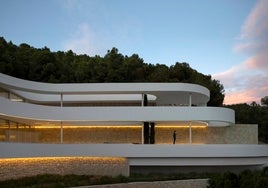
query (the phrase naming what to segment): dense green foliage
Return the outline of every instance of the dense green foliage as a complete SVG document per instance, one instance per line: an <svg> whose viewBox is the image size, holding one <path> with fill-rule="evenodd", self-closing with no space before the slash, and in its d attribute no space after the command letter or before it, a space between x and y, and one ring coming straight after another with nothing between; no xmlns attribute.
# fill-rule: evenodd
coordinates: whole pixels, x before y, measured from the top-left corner
<svg viewBox="0 0 268 188"><path fill-rule="evenodd" d="M239 175L229 172L221 174L215 174L210 177L209 186L207 187L212 188L261 188L268 187L268 168L266 168L261 171L255 171L255 172L248 170L242 171Z"/></svg>
<svg viewBox="0 0 268 188"><path fill-rule="evenodd" d="M235 110L235 122L238 124L258 124L258 131L259 141L266 143L268 143L268 106L261 106L254 102L253 101L250 105L245 103L241 104L237 104L225 106L234 110Z"/></svg>
<svg viewBox="0 0 268 188"><path fill-rule="evenodd" d="M222 173L189 173L161 174L157 173L149 174L133 174L129 177L121 176L114 177L104 176L82 175L67 175L63 176L59 175L51 175L47 174L21 178L19 179L0 181L0 188L23 188L27 187L36 188L58 188L90 185L105 184L123 183L130 182L144 182L159 181L172 180L195 179L209 179L209 188L261 188L268 187L268 169L267 167L260 171L255 171L245 170L239 174L235 174L230 172Z"/></svg>
<svg viewBox="0 0 268 188"><path fill-rule="evenodd" d="M266 97L261 98L261 104L263 105L267 105L268 107L268 96L264 96Z"/></svg>
<svg viewBox="0 0 268 188"><path fill-rule="evenodd" d="M51 52L49 48L46 47L39 49L32 47L27 44L21 44L18 46L6 41L3 37L0 37L0 72L5 74L24 79L43 82L60 83L81 83L104 82L180 82L200 84L208 88L210 91L211 98L208 104L210 106L221 106L224 99L224 89L222 84L217 80L212 79L210 75L204 75L191 68L188 63L180 63L178 62L169 67L163 64L157 64L155 65L146 63L136 54L129 56L125 56L119 53L117 48L111 48L104 57L97 56L91 57L87 55L77 55L71 51L64 52L60 51L56 52Z"/></svg>

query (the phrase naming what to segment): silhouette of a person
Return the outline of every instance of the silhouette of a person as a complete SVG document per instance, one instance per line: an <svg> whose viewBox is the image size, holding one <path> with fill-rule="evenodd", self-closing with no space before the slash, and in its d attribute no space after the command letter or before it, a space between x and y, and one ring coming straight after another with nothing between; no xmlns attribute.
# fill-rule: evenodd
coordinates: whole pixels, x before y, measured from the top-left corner
<svg viewBox="0 0 268 188"><path fill-rule="evenodd" d="M174 131L173 134L173 144L177 143L176 142L176 131Z"/></svg>

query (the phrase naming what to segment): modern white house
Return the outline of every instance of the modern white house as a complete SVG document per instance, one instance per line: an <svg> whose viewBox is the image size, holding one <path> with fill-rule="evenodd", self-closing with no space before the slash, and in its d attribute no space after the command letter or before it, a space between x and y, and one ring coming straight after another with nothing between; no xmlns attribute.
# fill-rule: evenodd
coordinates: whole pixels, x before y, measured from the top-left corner
<svg viewBox="0 0 268 188"><path fill-rule="evenodd" d="M78 160L106 159L114 162L109 162L110 166L121 163L125 166L117 172L112 171L108 173L126 174L137 172L160 172L219 171L226 170L237 171L249 168L252 169L266 167L268 163L268 145L258 145L258 125L247 125L235 124L235 112L231 109L220 107L210 107L206 105L210 98L210 93L208 89L200 85L184 83L78 83L54 84L29 81L16 78L0 73L0 163L10 165L0 168L0 173L6 177L10 175L6 170L12 165L25 164L31 163L31 168L35 168L33 164L40 165L45 160L53 158L53 162L49 162L42 166L45 170L37 173L52 172L49 163L60 164L68 159L68 166L72 166ZM91 172L81 172L77 169L73 171L69 169L68 173L93 173ZM176 131L175 143L172 135ZM24 162L28 160L37 162ZM117 163L117 159L122 161Z"/></svg>

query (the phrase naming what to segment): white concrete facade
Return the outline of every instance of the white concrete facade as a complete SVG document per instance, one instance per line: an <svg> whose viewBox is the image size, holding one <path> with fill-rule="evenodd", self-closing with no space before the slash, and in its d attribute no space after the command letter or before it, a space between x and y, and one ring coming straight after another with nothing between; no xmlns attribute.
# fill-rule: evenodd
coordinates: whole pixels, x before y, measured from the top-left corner
<svg viewBox="0 0 268 188"><path fill-rule="evenodd" d="M7 97L0 97L0 119L25 124L32 126L44 124L51 124L61 127L61 143L63 140L63 132L62 125L71 125L75 126L80 125L88 126L117 125L141 125L145 122L152 122L156 124L171 125L181 125L186 123L189 127L190 143L192 134L190 127L196 123L209 127L218 127L235 126L235 112L231 109L220 107L207 107L206 105L210 98L210 94L208 89L200 85L181 83L97 83L75 84L52 84L35 82L19 79L6 75L0 73L0 87L3 92L7 93ZM268 149L267 145L212 144L196 145L187 144L183 145L154 145L132 144L75 144L14 143L2 142L0 145L0 158L13 158L18 157L22 158L39 157L62 157L66 156L70 157L74 156L123 157L128 158L130 166L210 166L267 166L268 162ZM144 94L148 95L148 101L154 105L144 106ZM10 94L16 94L22 101L10 99ZM112 105L117 103L125 105ZM144 131L142 128L141 136ZM135 106L129 105L134 103Z"/></svg>
<svg viewBox="0 0 268 188"><path fill-rule="evenodd" d="M78 122L82 122L104 124L108 122L114 122L141 123L146 121L151 122L172 122L170 123L185 121L201 121L211 125L215 125L224 126L234 124L234 111L226 108L212 107L206 107L206 104L209 100L209 91L205 87L193 84L177 83L124 83L62 84L51 84L28 81L1 74L0 75L0 87L19 96L29 103L21 103L8 100L0 97L0 105L8 108L1 108L0 117L8 118L27 123L35 123L38 121L63 122L73 123ZM74 103L79 104L89 102L121 102L121 98L128 102L140 100L142 103L142 95L145 94L155 96L155 106L146 107L142 106L136 107L131 106L123 107L114 106L104 107L80 107L76 106L68 107L68 103ZM54 106L46 106L46 103L58 104L58 107ZM140 99L136 98L140 95Z"/></svg>

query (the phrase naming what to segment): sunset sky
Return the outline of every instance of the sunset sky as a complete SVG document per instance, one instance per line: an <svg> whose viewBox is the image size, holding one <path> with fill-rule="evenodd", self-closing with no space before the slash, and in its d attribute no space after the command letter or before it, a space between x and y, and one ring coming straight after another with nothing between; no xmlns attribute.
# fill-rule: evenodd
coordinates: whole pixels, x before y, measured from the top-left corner
<svg viewBox="0 0 268 188"><path fill-rule="evenodd" d="M17 45L25 43L37 48L48 47L52 51L66 51L71 49L77 54L87 54L91 56L98 55L103 56L111 47L116 47L124 55L138 54L143 59L145 63L173 65L177 62L187 62L191 67L204 74L211 75L222 83L225 89L225 104L260 102L261 97L268 96L268 0L162 0L40 0L1 0L0 5L0 36Z"/></svg>

